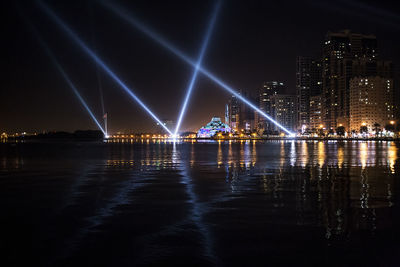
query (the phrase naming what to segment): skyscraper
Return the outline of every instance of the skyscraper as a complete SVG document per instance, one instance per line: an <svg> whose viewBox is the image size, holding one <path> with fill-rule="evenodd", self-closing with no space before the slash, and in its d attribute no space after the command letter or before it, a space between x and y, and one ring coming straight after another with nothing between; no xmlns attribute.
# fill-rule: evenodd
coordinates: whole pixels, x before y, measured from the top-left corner
<svg viewBox="0 0 400 267"><path fill-rule="evenodd" d="M275 81L268 81L270 82L265 82L259 90L258 96L259 106L260 110L267 114L271 115L271 96L278 94L284 94L286 90L286 87L283 82ZM256 113L255 119L257 123L257 128L259 132L268 131L272 131L275 129L269 120L262 116Z"/></svg>
<svg viewBox="0 0 400 267"><path fill-rule="evenodd" d="M240 118L239 119L240 111L240 104L238 99L236 96L232 95L229 101L229 114L230 126L232 131L236 132L239 130L239 126Z"/></svg>
<svg viewBox="0 0 400 267"><path fill-rule="evenodd" d="M323 92L322 96L323 102L323 113L322 117L327 129L333 129L337 127L338 119L346 120L349 116L349 85L350 79L354 76L352 72L352 60L361 58L367 60L374 60L378 57L377 41L375 35L365 35L357 33L353 33L349 30L345 30L340 32L328 32L323 45L322 70L322 78Z"/></svg>
<svg viewBox="0 0 400 267"><path fill-rule="evenodd" d="M230 117L229 113L230 115L229 108L229 104L226 104L225 107L225 124L230 125Z"/></svg>
<svg viewBox="0 0 400 267"><path fill-rule="evenodd" d="M313 59L309 57L299 56L296 61L296 83L297 105L297 129L301 129L304 124L308 128L310 128L310 97L316 96L321 94L322 90L322 73L321 62Z"/></svg>

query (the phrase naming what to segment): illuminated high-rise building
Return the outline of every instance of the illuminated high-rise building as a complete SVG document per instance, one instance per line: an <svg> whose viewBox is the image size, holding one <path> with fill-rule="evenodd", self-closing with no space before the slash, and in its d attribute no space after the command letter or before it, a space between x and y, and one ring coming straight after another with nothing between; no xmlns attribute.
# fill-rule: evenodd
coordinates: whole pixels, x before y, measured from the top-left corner
<svg viewBox="0 0 400 267"><path fill-rule="evenodd" d="M340 119L346 121L349 116L349 85L350 79L354 77L353 70L353 60L362 58L367 61L372 61L377 59L378 55L377 40L374 35L366 35L352 32L347 30L339 32L328 32L323 45L322 68L322 78L323 92L322 96L323 102L323 112L322 117L327 129L335 129L339 123Z"/></svg>
<svg viewBox="0 0 400 267"><path fill-rule="evenodd" d="M229 104L226 104L225 107L225 124L230 125L230 120L229 116L230 118L229 111Z"/></svg>
<svg viewBox="0 0 400 267"><path fill-rule="evenodd" d="M271 96L270 100L271 106L271 117L279 123L284 127L288 129L293 131L296 127L296 105L297 97L294 95L278 94L274 94L276 95ZM275 124L273 131L281 131Z"/></svg>
<svg viewBox="0 0 400 267"><path fill-rule="evenodd" d="M322 73L321 62L310 57L298 56L296 62L296 83L297 105L297 129L301 129L304 126L310 129L310 98L314 96L322 94Z"/></svg>
<svg viewBox="0 0 400 267"><path fill-rule="evenodd" d="M240 117L239 119L240 113L240 104L238 99L236 96L232 95L229 101L229 125L232 130L233 131L235 132L239 131L239 127Z"/></svg>
<svg viewBox="0 0 400 267"><path fill-rule="evenodd" d="M375 124L379 124L381 128L388 124L394 120L393 86L393 80L384 78L377 76L372 76L368 77L356 77L350 80L350 131L354 131L359 132L362 126L366 126L369 131L373 131L375 127Z"/></svg>
<svg viewBox="0 0 400 267"><path fill-rule="evenodd" d="M322 115L322 102L321 95L315 95L317 96L312 96L310 97L309 110L310 115L309 128L310 130L314 131L322 126L323 128Z"/></svg>
<svg viewBox="0 0 400 267"><path fill-rule="evenodd" d="M284 94L286 90L286 86L283 82L275 81L268 81L270 82L265 82L259 90L258 96L259 108L261 110L266 114L271 115L271 96L278 94ZM263 116L260 116L257 112L255 115L255 120L257 124L257 128L259 132L268 131L272 131L276 128L270 121Z"/></svg>

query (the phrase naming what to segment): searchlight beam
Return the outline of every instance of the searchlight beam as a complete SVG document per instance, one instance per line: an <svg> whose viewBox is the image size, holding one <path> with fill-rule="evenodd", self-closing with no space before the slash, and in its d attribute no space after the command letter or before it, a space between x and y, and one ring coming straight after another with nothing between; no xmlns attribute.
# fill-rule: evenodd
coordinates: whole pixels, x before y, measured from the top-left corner
<svg viewBox="0 0 400 267"><path fill-rule="evenodd" d="M196 62L182 52L166 40L156 33L137 20L131 15L127 13L123 9L112 3L108 1L101 1L102 4L121 18L137 29L145 34L165 48L174 54L193 67L196 68ZM248 100L241 95L235 90L213 74L207 70L200 66L199 65L198 70L221 87L230 93L235 96L247 105L256 111L269 120L289 135L293 136L294 134L257 107Z"/></svg>
<svg viewBox="0 0 400 267"><path fill-rule="evenodd" d="M32 32L35 36L40 44L44 49L46 53L49 57L68 85L71 89L82 105L86 110L99 129L101 130L105 137L107 137L107 133L106 132L101 125L83 98L80 94L79 91L69 77L54 55L51 50L42 38L36 29L31 23L27 21L28 26L29 25Z"/></svg>
<svg viewBox="0 0 400 267"><path fill-rule="evenodd" d="M188 102L195 83L197 79L199 68L201 65L206 49L208 45L211 34L215 23L219 8L220 4L219 0L216 5L209 24L200 52L199 57L196 63L191 80L190 81L184 101L181 110L177 123L174 134L176 136L179 130L183 117L185 113Z"/></svg>
<svg viewBox="0 0 400 267"><path fill-rule="evenodd" d="M173 135L173 134L159 118L142 102L120 78L106 65L104 61L85 44L58 16L45 4L40 1L38 2L43 11L54 21L77 43L80 48L100 66L119 86L132 98L160 125L170 134Z"/></svg>

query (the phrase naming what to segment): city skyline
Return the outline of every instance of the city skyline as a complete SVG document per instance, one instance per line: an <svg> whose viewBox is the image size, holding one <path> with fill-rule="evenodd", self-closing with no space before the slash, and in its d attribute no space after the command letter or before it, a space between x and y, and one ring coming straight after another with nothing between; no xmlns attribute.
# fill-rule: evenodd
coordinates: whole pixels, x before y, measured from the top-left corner
<svg viewBox="0 0 400 267"><path fill-rule="evenodd" d="M44 57L40 47L21 21L21 15L14 18L17 23L13 28L22 29L21 33L12 35L10 44L21 38L27 39L29 50L16 55L18 44L15 48L7 47L10 51L8 63L12 70L19 69L12 75L7 76L3 93L7 92L7 98L2 97L3 131L28 131L94 129L94 125L70 93L49 60ZM74 22L79 33L86 32L83 36L93 48L106 58L117 70L128 84L138 88L136 92L150 105L163 120L175 120L179 110L176 106L180 105L192 70L152 44L149 49L140 49L150 57L147 61L142 55L140 62L147 65L137 64L135 60L130 61L122 66L121 61L116 62L114 58L121 60L119 53L114 49L105 49L102 45L119 44L108 39L110 32L91 28L97 11L109 18L115 18L96 3L89 2L75 7L80 15L91 13L92 19ZM215 37L211 37L210 50L205 56L204 64L226 80L234 87L255 92L263 82L276 80L283 81L287 86L288 93L295 94L295 75L296 56L309 56L316 58L321 57L321 44L327 31L333 26L325 23L325 34L315 34L307 40L301 39L308 45L301 45L293 51L285 50L278 51L279 58L277 67L273 66L274 61L259 62L254 56L242 57L256 52L250 52L254 45L248 46L227 58L221 57L221 44L233 39L237 41L235 45L241 44L232 33L226 40L221 40L221 31L240 28L225 25L233 22L226 18L238 11L236 4L222 3L221 18L217 19ZM110 131L134 130L138 132L154 129L155 125L147 115L130 103L124 100L124 95L118 92L113 83L101 72L99 81L97 77L98 69L71 45L69 41L52 27L44 25L46 18L38 18L40 11L34 4L25 6L9 5L15 14L21 13L29 17L42 33L52 47L56 50L67 70L82 91L90 105L95 111L97 118L101 119L99 88L100 84L104 90L106 111L109 118ZM194 90L189 111L182 124L182 130L196 130L209 121L212 116L223 117L225 104L231 96L200 75L198 85ZM373 24L377 27L374 32L363 29L362 33L377 35L381 58L398 62L398 50L384 48L394 46L397 42L388 42L384 34L379 37L379 28L389 32L395 30L384 23L380 23L375 20ZM193 23L197 28L204 27L211 12L213 1L201 5L202 11L197 17L202 23ZM177 69L180 75L173 75L165 70L158 75L150 74L152 69L161 64L167 65L171 63L179 65ZM257 40L264 40L257 35L269 28L264 28L267 21L255 26L252 19L246 25L253 29L253 37ZM64 8L52 3L63 18L70 22L71 7ZM270 38L268 43L254 51L268 55L269 48L277 45ZM150 45L143 35L124 27L124 31L129 32L143 44ZM365 18L358 17L345 28L357 29L359 23L365 24ZM249 16L260 3L254 2L252 7L248 7L245 14ZM134 67L139 75L126 75L127 69ZM129 4L123 3L127 11L135 13L136 8ZM274 32L289 25L283 23L271 28ZM228 63L230 59L238 64L225 64L227 69L214 61ZM142 6L141 18L149 14L144 11L150 7ZM293 32L291 45L296 45L297 36ZM121 27L122 21L113 19L112 24ZM168 80L173 89L163 87L156 84L168 84ZM125 53L131 60L137 52ZM205 29L198 29L199 40ZM308 3L309 7L314 10L320 8ZM247 66L252 66L248 71L239 71ZM193 6L182 6L193 12ZM195 55L195 49L189 49L190 55ZM338 24L332 31L341 31ZM25 60L21 60L24 53L29 55ZM96 23L106 23L97 17ZM152 57L158 59L154 65L151 61ZM194 41L178 42L189 45ZM40 88L33 93L31 86ZM179 24L183 16L174 21ZM38 56L42 56L41 60L33 61ZM153 26L152 20L145 20L149 24ZM170 35L160 32L170 40ZM19 94L30 96L27 100ZM18 74L27 79L19 79ZM98 41L105 37L106 42ZM49 38L49 33L56 36ZM228 69L232 76L226 74ZM88 66L87 72L82 70ZM157 22L164 21L161 17ZM121 40L120 35L115 41ZM213 97L207 97L211 92ZM282 38L279 34L274 37ZM141 82L137 83L137 76Z"/></svg>
<svg viewBox="0 0 400 267"><path fill-rule="evenodd" d="M1 219L0 240L2 266L382 266L397 266L400 213L400 38L400 5L384 0L231 1L227 0L177 1L86 0L82 1L16 0L3 3L2 74L0 96Z"/></svg>

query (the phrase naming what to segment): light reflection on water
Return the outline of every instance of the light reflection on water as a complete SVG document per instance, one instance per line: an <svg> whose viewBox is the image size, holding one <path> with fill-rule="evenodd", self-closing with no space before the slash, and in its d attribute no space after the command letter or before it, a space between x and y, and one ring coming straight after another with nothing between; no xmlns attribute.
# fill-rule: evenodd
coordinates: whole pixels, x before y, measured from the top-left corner
<svg viewBox="0 0 400 267"><path fill-rule="evenodd" d="M315 192L318 202L318 208L321 212L316 220L321 220L327 229L326 237L330 238L335 235L344 234L348 229L348 224L349 207L370 211L360 213L360 220L368 219L368 223L374 230L376 217L374 209L393 206L393 194L392 190L398 158L398 144L391 142L378 142L364 141L358 142L284 141L258 142L252 141L228 142L218 141L201 144L192 143L188 146L184 143L179 143L173 146L175 151L170 162L170 151L164 146L163 150L154 151L155 147L145 148L146 154L140 165L171 168L178 165L185 168L195 168L203 165L212 170L211 150L216 149L215 158L215 167L225 169L225 179L230 185L230 193L242 194L247 191L256 191L260 182L262 191L276 199L275 207L282 207L286 205L282 192L286 190L294 190L296 195L298 209L304 210L303 205L310 206L311 197ZM176 149L189 149L189 158L181 158L177 156ZM190 173L187 169L183 173Z"/></svg>
<svg viewBox="0 0 400 267"><path fill-rule="evenodd" d="M201 252L213 264L220 262L216 240L223 243L218 235L219 221L211 221L210 217L222 214L234 225L239 216L252 217L257 213L264 214L262 223L269 224L323 227L323 239L329 242L349 239L352 233L363 231L372 234L382 229L392 229L394 221L392 209L399 205L399 187L395 182L399 177L399 143L391 142L357 141L350 142L344 141L270 141L266 142L250 141L225 141L179 142L142 140L138 142L124 141L96 146L73 147L69 153L58 149L54 153L64 153L61 158L47 155L36 158L37 149L30 153L27 149L1 148L0 153L2 171L0 175L15 175L22 171L30 172L41 162L48 165L65 164L69 167L85 163L85 167L80 167L68 187L59 210L73 212L83 203L88 203L94 198L96 205L90 211L78 213L85 223L68 237L68 244L79 246L101 227L121 215L120 208L139 203L144 206L150 203L181 197L173 203L184 208L183 216L173 222L169 221L147 235L146 240L140 242L154 248L161 237L167 235L184 235L187 229L199 233ZM159 184L164 185L155 188L166 193L166 199L159 200L150 188ZM250 228L255 221L246 221ZM175 190L175 195L168 195L171 189ZM146 213L138 213L142 216L153 216ZM135 212L134 208L127 208L128 212Z"/></svg>

